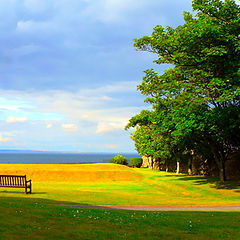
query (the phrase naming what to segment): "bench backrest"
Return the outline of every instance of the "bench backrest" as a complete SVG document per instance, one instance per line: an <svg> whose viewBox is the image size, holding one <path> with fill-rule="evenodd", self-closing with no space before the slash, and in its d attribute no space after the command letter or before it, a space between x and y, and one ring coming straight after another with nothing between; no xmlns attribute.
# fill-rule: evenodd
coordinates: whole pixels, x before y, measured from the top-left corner
<svg viewBox="0 0 240 240"><path fill-rule="evenodd" d="M0 186L25 186L26 184L26 175L22 176L18 175L0 175Z"/></svg>

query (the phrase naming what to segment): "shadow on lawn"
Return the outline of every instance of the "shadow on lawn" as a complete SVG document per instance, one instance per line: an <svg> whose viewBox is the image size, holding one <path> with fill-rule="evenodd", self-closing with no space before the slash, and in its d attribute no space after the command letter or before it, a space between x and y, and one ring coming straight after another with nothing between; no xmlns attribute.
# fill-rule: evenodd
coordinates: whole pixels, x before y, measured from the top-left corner
<svg viewBox="0 0 240 240"><path fill-rule="evenodd" d="M219 178L215 177L194 176L189 176L185 174L182 175L170 174L169 175L165 175L163 176L169 178L173 177L177 180L184 181L193 181L195 185L209 184L213 185L211 187L218 189L222 189L231 190L236 189L235 193L236 192L240 192L240 181L238 180L228 180L225 182L221 182L220 183ZM155 178L159 178L159 180L163 177L161 176L155 176Z"/></svg>
<svg viewBox="0 0 240 240"><path fill-rule="evenodd" d="M31 207L36 206L36 204L42 205L42 204L46 206L47 208L47 205L59 207L66 206L74 205L78 205L79 203L76 202L62 201L53 200L41 198L32 198L17 196L18 197L8 196L1 196L0 199L0 208L7 205L8 206L9 204L15 206L20 206L24 205L27 207ZM84 204L85 206L85 203L81 203Z"/></svg>
<svg viewBox="0 0 240 240"><path fill-rule="evenodd" d="M25 195L26 193L22 191L18 191L4 190L5 191L0 191L0 193L5 193L12 194L10 193ZM46 194L46 192L33 192L29 195L33 195L37 194L38 196L38 194L43 195L41 194Z"/></svg>
<svg viewBox="0 0 240 240"><path fill-rule="evenodd" d="M228 180L225 182L220 182L218 178L214 177L193 176L186 176L188 175L179 176L175 175L174 177L177 177L177 180L186 181L194 181L194 184L197 185L207 184L211 184L213 188L219 189L223 189L230 190L236 189L236 192L240 192L240 181L238 180ZM170 176L169 174L168 176Z"/></svg>

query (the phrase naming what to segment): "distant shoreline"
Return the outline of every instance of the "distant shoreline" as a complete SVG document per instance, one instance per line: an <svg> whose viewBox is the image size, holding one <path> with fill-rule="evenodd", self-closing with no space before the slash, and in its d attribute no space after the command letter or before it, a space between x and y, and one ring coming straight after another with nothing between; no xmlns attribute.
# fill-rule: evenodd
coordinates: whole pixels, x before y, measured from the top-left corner
<svg viewBox="0 0 240 240"><path fill-rule="evenodd" d="M0 149L0 154L3 153L28 153L51 154L51 153L56 154L117 154L139 154L136 152L73 152L61 151L57 151L41 150L14 150L4 149Z"/></svg>
<svg viewBox="0 0 240 240"><path fill-rule="evenodd" d="M69 153L47 152L26 152L28 153L20 152L1 152L0 150L0 163L7 163L12 164L16 163L23 164L79 164L102 163L108 163L111 159L113 157L117 155L119 153ZM122 155L126 157L129 161L131 157L138 157L138 154L136 154L122 153Z"/></svg>

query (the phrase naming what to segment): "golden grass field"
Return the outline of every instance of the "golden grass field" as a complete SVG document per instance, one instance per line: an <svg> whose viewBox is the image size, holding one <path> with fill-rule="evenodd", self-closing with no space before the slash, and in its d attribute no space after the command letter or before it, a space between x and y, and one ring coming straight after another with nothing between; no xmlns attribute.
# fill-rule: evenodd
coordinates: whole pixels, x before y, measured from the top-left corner
<svg viewBox="0 0 240 240"><path fill-rule="evenodd" d="M29 195L24 195L24 189L0 188L0 196L5 197L14 197L37 198L69 202L73 204L114 205L131 205L154 206L213 206L240 205L240 189L238 181L232 181L225 184L220 184L216 178L208 178L197 176L176 175L175 173L168 173L143 169L130 168L125 166L107 163L108 164L97 164L0 164L1 174L12 174L27 175L27 179L32 179L33 194Z"/></svg>

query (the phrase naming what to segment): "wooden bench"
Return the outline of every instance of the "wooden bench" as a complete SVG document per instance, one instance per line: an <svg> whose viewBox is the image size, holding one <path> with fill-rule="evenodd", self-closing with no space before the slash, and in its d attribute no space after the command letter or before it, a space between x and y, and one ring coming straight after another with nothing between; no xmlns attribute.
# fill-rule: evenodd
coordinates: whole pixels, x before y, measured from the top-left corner
<svg viewBox="0 0 240 240"><path fill-rule="evenodd" d="M28 180L27 182L26 175L0 175L0 187L15 188L25 188L25 192L26 194L31 193L32 188L31 185L31 180ZM29 191L26 190L29 189Z"/></svg>

